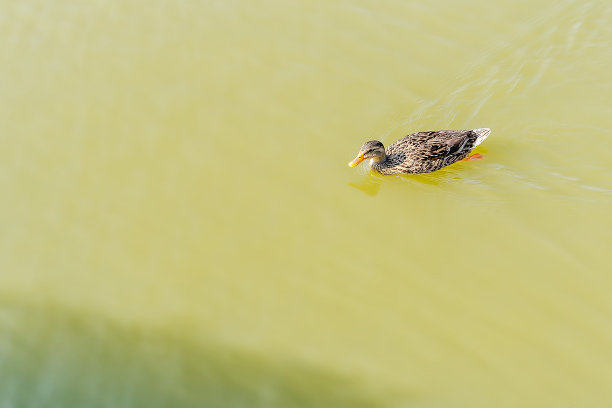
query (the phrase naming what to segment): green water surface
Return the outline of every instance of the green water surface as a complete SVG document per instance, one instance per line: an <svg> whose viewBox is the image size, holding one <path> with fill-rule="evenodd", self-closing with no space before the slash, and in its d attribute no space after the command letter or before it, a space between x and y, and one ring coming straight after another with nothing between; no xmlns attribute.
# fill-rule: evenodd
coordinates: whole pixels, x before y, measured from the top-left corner
<svg viewBox="0 0 612 408"><path fill-rule="evenodd" d="M612 266L610 260L612 217L612 6L603 1L347 1L27 0L0 4L0 226L0 408L155 407L539 407L609 407L612 400ZM387 144L415 130L492 128L492 134L477 150L485 159L458 163L433 174L385 177L346 167L365 140L378 139Z"/></svg>

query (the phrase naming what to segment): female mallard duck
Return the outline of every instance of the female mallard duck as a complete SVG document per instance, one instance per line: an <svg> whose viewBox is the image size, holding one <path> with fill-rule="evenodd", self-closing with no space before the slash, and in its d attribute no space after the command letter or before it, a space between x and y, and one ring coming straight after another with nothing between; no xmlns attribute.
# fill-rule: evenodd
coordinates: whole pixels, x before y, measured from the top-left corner
<svg viewBox="0 0 612 408"><path fill-rule="evenodd" d="M470 130L445 130L417 132L404 137L389 145L386 149L381 142L375 140L366 142L362 147L357 157L349 163L349 167L354 167L366 159L371 159L370 166L378 172L385 175L406 173L411 174L432 172L463 159L466 159L470 151L482 143L489 135L491 131L488 127ZM481 157L478 153L473 158Z"/></svg>

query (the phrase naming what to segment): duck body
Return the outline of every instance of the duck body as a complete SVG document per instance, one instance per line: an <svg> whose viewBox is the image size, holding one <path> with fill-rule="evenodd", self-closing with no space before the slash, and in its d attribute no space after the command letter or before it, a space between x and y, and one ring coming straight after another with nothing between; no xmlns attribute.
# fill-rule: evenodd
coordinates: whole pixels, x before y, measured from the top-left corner
<svg viewBox="0 0 612 408"><path fill-rule="evenodd" d="M374 170L383 175L427 173L435 171L458 161L466 158L470 152L487 138L491 131L487 127L469 130L445 130L416 132L401 138L385 148L380 141L370 141L365 143L356 159L349 164L352 168L365 159L371 159L370 165Z"/></svg>

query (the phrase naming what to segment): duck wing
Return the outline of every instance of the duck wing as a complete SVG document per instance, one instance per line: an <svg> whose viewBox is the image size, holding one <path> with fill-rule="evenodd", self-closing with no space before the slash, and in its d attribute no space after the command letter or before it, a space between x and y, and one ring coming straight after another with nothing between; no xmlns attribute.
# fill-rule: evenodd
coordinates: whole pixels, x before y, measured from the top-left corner
<svg viewBox="0 0 612 408"><path fill-rule="evenodd" d="M479 136L471 130L440 130L438 131L428 131L413 133L401 139L389 146L389 149L392 153L401 151L408 152L408 155L419 160L435 160L451 156L461 156L468 153L474 147L474 143Z"/></svg>

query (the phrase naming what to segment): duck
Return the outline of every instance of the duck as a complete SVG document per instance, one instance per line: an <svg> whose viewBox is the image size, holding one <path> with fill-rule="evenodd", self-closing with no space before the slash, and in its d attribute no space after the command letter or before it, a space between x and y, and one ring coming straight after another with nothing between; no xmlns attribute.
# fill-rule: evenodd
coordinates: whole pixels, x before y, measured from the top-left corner
<svg viewBox="0 0 612 408"><path fill-rule="evenodd" d="M375 140L367 141L361 148L357 156L348 165L353 168L366 159L370 159L370 168L383 175L429 173L440 169L461 160L475 160L484 157L478 153L469 156L470 152L484 141L492 133L490 128L479 128L467 130L450 130L422 131L410 134L396 141L385 148L382 142Z"/></svg>

